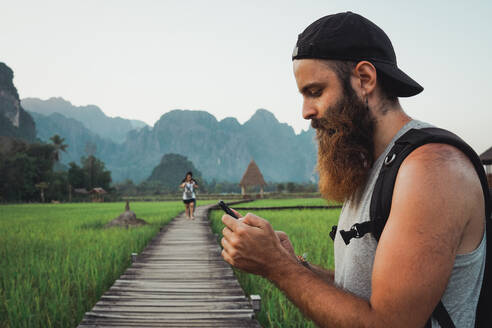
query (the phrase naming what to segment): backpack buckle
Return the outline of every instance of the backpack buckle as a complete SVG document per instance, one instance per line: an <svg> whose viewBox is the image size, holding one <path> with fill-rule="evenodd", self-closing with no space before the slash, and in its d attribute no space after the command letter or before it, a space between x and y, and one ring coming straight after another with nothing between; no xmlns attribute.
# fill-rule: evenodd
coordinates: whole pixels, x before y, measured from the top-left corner
<svg viewBox="0 0 492 328"><path fill-rule="evenodd" d="M359 223L355 223L350 229L349 231L341 230L340 233L346 245L348 245L349 244L351 239L354 238L361 238L363 235L360 230L360 225Z"/></svg>
<svg viewBox="0 0 492 328"><path fill-rule="evenodd" d="M370 221L365 221L367 222L357 223L353 224L349 231L340 230L340 234L347 246L349 244L351 239L354 238L361 238L366 234L374 231L374 222Z"/></svg>
<svg viewBox="0 0 492 328"><path fill-rule="evenodd" d="M337 225L333 225L332 228L332 229L329 234L330 238L334 241L336 236L337 229Z"/></svg>
<svg viewBox="0 0 492 328"><path fill-rule="evenodd" d="M362 236L361 233L359 229L360 225L359 223L355 223L351 228L351 231L354 231L355 235L353 236L356 238L360 238Z"/></svg>

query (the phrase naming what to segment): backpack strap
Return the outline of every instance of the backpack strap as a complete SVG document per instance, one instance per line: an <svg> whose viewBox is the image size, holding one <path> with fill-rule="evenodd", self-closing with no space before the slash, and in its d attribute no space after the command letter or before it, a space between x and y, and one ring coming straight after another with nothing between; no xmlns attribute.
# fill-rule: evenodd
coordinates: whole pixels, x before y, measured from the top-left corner
<svg viewBox="0 0 492 328"><path fill-rule="evenodd" d="M464 153L471 161L480 180L484 196L487 242L486 262L483 282L476 315L476 327L492 327L492 321L492 283L492 234L491 199L487 179L481 162L474 150L456 135L446 130L437 128L426 128L422 129L411 129L398 139L386 157L382 166L372 195L370 207L370 221L354 224L349 231L339 231L346 245L353 238L360 238L370 232L378 242L390 213L394 187L399 168L406 157L415 149L425 144L432 143L440 143L452 145ZM440 300L432 315L443 328L451 328L455 327L447 311ZM426 326L430 328L430 318Z"/></svg>
<svg viewBox="0 0 492 328"><path fill-rule="evenodd" d="M483 191L485 203L485 214L487 218L491 215L491 208L489 190L485 173L478 155L460 138L449 131L437 128L426 128L422 129L412 129L407 132L398 139L385 158L375 185L371 200L370 209L370 221L354 224L349 231L340 230L340 233L345 243L349 245L351 238L360 238L371 232L378 242L390 213L394 186L399 169L402 163L405 159L412 151L421 146L428 143L440 143L449 144L459 149L471 160L480 179Z"/></svg>
<svg viewBox="0 0 492 328"><path fill-rule="evenodd" d="M438 322L441 328L455 328L455 326L448 312L442 302L443 301L439 301L438 305L436 307L433 312L431 317L435 318ZM432 323L431 319L429 319L426 324L425 328L432 328Z"/></svg>
<svg viewBox="0 0 492 328"><path fill-rule="evenodd" d="M491 212L491 207L489 190L486 176L481 162L475 151L460 138L456 135L446 130L437 128L425 128L423 129L411 129L396 141L394 146L390 151L386 157L377 180L371 201L370 210L370 219L376 221L374 235L378 241L390 214L394 186L399 168L404 160L412 151L421 146L428 143L442 143L451 145L462 151L471 161L475 168L481 183L484 197L485 209L485 217L489 219Z"/></svg>

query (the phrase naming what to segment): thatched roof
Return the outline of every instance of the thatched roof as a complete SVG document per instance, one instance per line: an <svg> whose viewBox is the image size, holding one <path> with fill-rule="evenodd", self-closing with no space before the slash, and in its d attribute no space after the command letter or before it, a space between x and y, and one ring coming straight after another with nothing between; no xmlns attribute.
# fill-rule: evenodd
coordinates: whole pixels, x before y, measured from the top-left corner
<svg viewBox="0 0 492 328"><path fill-rule="evenodd" d="M480 159L483 164L486 165L492 165L492 147L489 148L489 149L480 155Z"/></svg>
<svg viewBox="0 0 492 328"><path fill-rule="evenodd" d="M80 194L88 194L89 192L84 188L74 188L74 192Z"/></svg>
<svg viewBox="0 0 492 328"><path fill-rule="evenodd" d="M98 187L94 188L89 192L92 194L96 193L97 194L104 194L108 193L102 188Z"/></svg>
<svg viewBox="0 0 492 328"><path fill-rule="evenodd" d="M254 186L265 186L266 184L264 180L263 176L260 170L254 160L251 160L243 176L239 185L243 187Z"/></svg>

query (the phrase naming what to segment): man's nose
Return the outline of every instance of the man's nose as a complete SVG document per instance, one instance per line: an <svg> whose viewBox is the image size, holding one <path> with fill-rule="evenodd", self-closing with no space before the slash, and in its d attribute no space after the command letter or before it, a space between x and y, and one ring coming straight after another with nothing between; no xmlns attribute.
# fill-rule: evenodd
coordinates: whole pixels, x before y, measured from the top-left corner
<svg viewBox="0 0 492 328"><path fill-rule="evenodd" d="M302 114L303 118L307 120L309 120L315 118L318 114L318 112L315 107L308 103L309 102L304 101L303 103Z"/></svg>

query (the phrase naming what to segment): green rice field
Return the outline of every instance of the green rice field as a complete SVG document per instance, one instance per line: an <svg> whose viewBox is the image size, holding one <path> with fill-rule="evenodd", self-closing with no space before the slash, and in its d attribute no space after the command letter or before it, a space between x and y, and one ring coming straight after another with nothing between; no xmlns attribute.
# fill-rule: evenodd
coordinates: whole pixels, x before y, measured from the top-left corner
<svg viewBox="0 0 492 328"><path fill-rule="evenodd" d="M333 250L333 243L329 235L332 225L338 221L339 209L315 209L311 210L291 210L285 211L266 210L250 211L255 214L268 220L276 230L281 230L287 233L295 248L296 254L308 253L308 262L327 268L334 269ZM262 299L262 308L258 318L263 327L315 327L314 323L304 318L300 311L269 281L260 277L235 270L236 274L241 285L248 295L259 294ZM223 212L214 210L211 214L211 222L213 230L221 236L223 226L221 219ZM289 206L293 203L298 203L299 200L261 200L247 205L255 205L261 202L263 206Z"/></svg>
<svg viewBox="0 0 492 328"><path fill-rule="evenodd" d="M31 204L0 206L0 327L76 327L86 311L90 310L100 297L124 271L129 265L132 252L139 253L158 232L160 227L166 224L184 209L182 202L140 202L131 203L131 210L150 224L143 227L126 229L122 228L103 229L104 225L124 211L124 203ZM200 205L216 201L199 201Z"/></svg>
<svg viewBox="0 0 492 328"><path fill-rule="evenodd" d="M76 327L86 312L90 310L100 297L129 266L131 252L140 253L161 228L184 209L181 201L164 202L131 202L131 209L141 218L149 222L148 226L127 229L121 228L103 229L105 224L123 212L124 203L29 204L0 206L0 327ZM254 213L269 220L277 230L288 232L298 254L308 252L310 262L333 268L332 243L328 233L339 214L339 210L303 210L265 211L258 210ZM266 327L314 327L274 286L264 279L237 271L237 276L247 294L260 294L262 298L262 311L259 315L260 322ZM251 203L236 205L264 207L277 206L326 205L322 199L309 198L305 199L259 200ZM222 226L220 219L222 212L213 210L211 217L214 230L220 233ZM198 205L215 204L216 200L199 201Z"/></svg>

